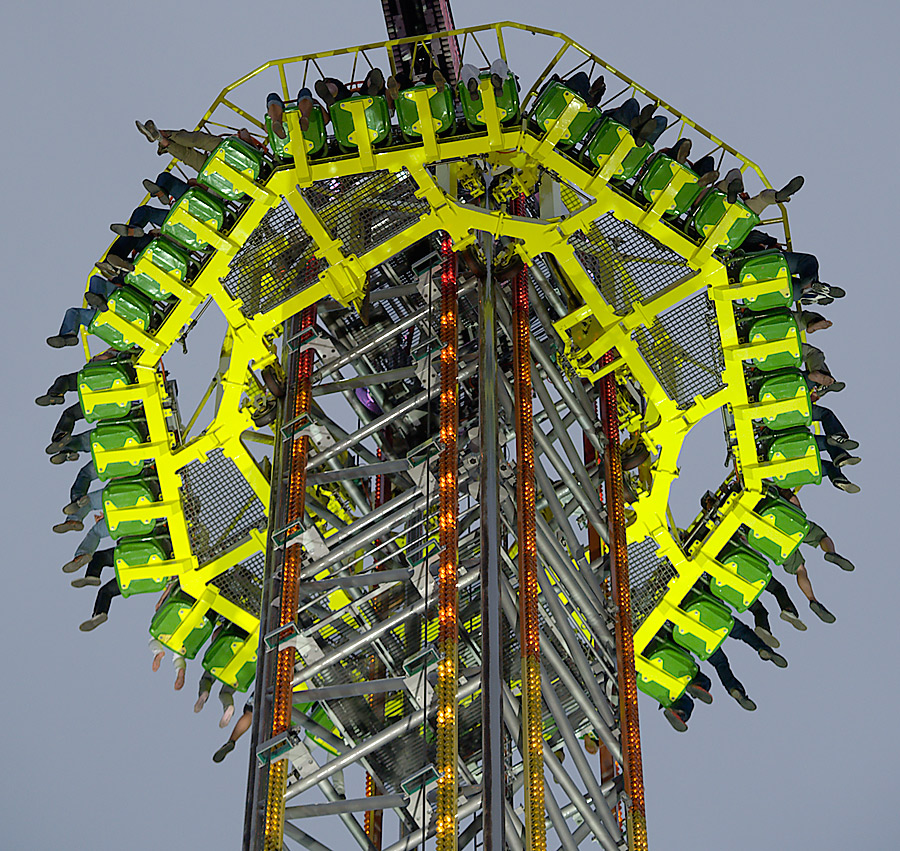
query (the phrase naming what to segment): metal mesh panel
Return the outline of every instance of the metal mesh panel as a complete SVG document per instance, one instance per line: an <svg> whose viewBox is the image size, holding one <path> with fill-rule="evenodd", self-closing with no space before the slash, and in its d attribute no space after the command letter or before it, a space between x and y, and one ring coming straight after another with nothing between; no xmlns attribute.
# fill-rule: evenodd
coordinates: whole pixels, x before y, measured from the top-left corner
<svg viewBox="0 0 900 851"><path fill-rule="evenodd" d="M642 541L629 545L628 552L629 583L631 595L633 628L637 629L655 607L666 591L669 581L678 574L670 561L657 555L658 546L653 538L647 537Z"/></svg>
<svg viewBox="0 0 900 851"><path fill-rule="evenodd" d="M696 274L683 257L645 234L632 224L618 220L610 212L595 220L587 234L577 231L569 240L581 265L600 291L605 301L620 315L628 314L635 303L643 303L681 281Z"/></svg>
<svg viewBox="0 0 900 851"><path fill-rule="evenodd" d="M264 579L265 558L263 553L257 553L236 565L212 580L210 584L218 588L222 597L253 615L259 616Z"/></svg>
<svg viewBox="0 0 900 851"><path fill-rule="evenodd" d="M278 206L268 211L230 263L230 270L222 281L227 293L242 300L241 312L248 317L268 311L315 283L319 275L328 265L325 261L314 256L316 246L287 202L283 200Z"/></svg>
<svg viewBox="0 0 900 851"><path fill-rule="evenodd" d="M334 178L316 182L303 192L304 197L320 218L332 237L341 241L343 254L361 256L409 227L430 210L428 203L414 196L418 186L405 168L397 173L381 171L368 174Z"/></svg>
<svg viewBox="0 0 900 851"><path fill-rule="evenodd" d="M718 327L713 308L704 290L658 316L650 326L637 329L631 336L637 343L642 355L656 375L667 395L683 409L690 407L696 396L709 396L724 386L722 376L724 361Z"/></svg>
<svg viewBox="0 0 900 851"><path fill-rule="evenodd" d="M264 529L267 521L265 508L233 461L225 455L222 449L210 451L207 461L195 460L178 471L183 481L182 492L185 517L187 522L192 551L202 566L231 549L245 538L251 529Z"/></svg>

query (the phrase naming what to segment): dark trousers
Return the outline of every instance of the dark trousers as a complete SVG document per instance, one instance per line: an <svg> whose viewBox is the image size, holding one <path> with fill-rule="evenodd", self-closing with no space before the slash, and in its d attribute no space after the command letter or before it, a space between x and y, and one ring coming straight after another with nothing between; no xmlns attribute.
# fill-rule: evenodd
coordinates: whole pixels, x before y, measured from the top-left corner
<svg viewBox="0 0 900 851"><path fill-rule="evenodd" d="M115 577L99 588L95 600L93 611L93 615L102 614L108 614L110 609L112 599L121 595L121 591L119 587L117 579Z"/></svg>
<svg viewBox="0 0 900 851"><path fill-rule="evenodd" d="M71 434L77 421L84 419L83 412L80 403L76 403L64 409L54 429L51 439L54 442L60 440L65 436Z"/></svg>
<svg viewBox="0 0 900 851"><path fill-rule="evenodd" d="M817 403L812 406L812 421L821 423L825 436L838 435L844 437L848 437L848 432L831 409Z"/></svg>
<svg viewBox="0 0 900 851"><path fill-rule="evenodd" d="M69 392L73 392L77 390L77 372L72 372L57 377L50 386L46 395L58 396L62 396Z"/></svg>
<svg viewBox="0 0 900 851"><path fill-rule="evenodd" d="M804 287L809 284L818 281L819 269L818 259L813 254L785 251L783 253L788 265L791 275L797 277L801 286Z"/></svg>
<svg viewBox="0 0 900 851"><path fill-rule="evenodd" d="M133 211L128 221L128 225L135 227L144 227L151 223L160 228L165 220L169 211L165 209L154 207L150 205L141 205Z"/></svg>

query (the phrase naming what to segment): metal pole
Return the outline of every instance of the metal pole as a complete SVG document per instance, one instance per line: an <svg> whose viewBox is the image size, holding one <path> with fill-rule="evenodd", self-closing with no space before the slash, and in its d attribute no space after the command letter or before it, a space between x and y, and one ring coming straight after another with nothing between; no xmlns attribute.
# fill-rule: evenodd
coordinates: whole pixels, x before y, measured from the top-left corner
<svg viewBox="0 0 900 851"><path fill-rule="evenodd" d="M632 851L646 851L647 841L641 751L628 568L626 528L622 494L622 470L620 450L616 381L613 373L602 378L600 389L601 417L608 443L605 455L605 485L609 523L612 590L616 608L615 624L618 674L619 705L627 811L628 848ZM601 359L601 367L611 363L616 355L610 350Z"/></svg>
<svg viewBox="0 0 900 851"><path fill-rule="evenodd" d="M483 843L484 851L505 851L505 799L502 709L502 648L500 607L499 435L498 409L497 304L496 284L492 272L493 238L491 234L481 234L487 270L480 287L479 311L480 505L481 554L482 690L482 745L484 822ZM486 200L490 197L490 181L486 184Z"/></svg>

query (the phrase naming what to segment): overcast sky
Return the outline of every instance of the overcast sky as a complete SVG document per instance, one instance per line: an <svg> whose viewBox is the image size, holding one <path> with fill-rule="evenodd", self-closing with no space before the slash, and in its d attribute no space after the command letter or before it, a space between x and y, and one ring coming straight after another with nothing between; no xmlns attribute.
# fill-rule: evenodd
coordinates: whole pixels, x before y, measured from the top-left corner
<svg viewBox="0 0 900 851"><path fill-rule="evenodd" d="M889 3L830 4L777 0L729 4L695 1L610 3L452 0L458 26L512 18L565 31L757 161L777 185L800 172L808 183L789 207L795 247L819 255L823 279L846 287L849 298L827 310L836 325L815 337L847 391L828 399L861 444L865 463L851 470L863 493L848 496L826 485L804 490L804 506L859 568L849 575L810 552L808 562L817 593L838 618L830 627L815 619L790 577L785 579L810 628L802 634L777 621L788 670L761 662L746 646L728 647L733 666L760 708L748 714L714 684L715 705L697 707L688 735L675 735L649 701L641 706L650 847L669 851L704 848L894 848L900 825L897 807L897 578L895 538L894 365L881 354L897 331L896 232L895 103L897 14ZM78 465L51 467L43 451L59 409L38 409L32 402L57 374L78 368L78 350L53 351L44 344L110 238L107 224L124 219L141 196L140 179L154 175L162 161L134 130L134 119L154 118L161 126L192 126L223 86L269 58L380 40L385 29L377 0L344 0L331 4L178 2L61 4L36 1L6 6L2 36L3 209L7 301L3 313L6 472L6 584L0 619L4 664L0 838L4 847L34 849L238 848L247 764L246 741L220 766L209 758L224 738L213 702L198 717L191 712L199 666L192 664L184 692L173 693L170 661L154 676L146 643L152 596L115 600L109 623L87 635L76 628L91 612L93 589L74 590L59 567L70 558L79 536L51 534ZM192 338L192 357L167 356L188 408L213 371L223 326L210 316ZM679 486L692 517L700 492L722 481L722 447L716 428L690 441L680 465L691 477ZM317 825L308 829L334 848L350 847L342 826Z"/></svg>

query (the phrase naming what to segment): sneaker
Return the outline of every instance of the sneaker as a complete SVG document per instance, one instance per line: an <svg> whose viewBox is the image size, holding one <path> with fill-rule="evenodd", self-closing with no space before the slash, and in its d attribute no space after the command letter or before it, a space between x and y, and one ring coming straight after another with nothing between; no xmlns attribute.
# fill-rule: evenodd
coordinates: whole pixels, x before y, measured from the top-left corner
<svg viewBox="0 0 900 851"><path fill-rule="evenodd" d="M772 661L778 668L786 668L788 665L788 661L781 655L768 648L762 648L757 652L760 658L765 661Z"/></svg>
<svg viewBox="0 0 900 851"><path fill-rule="evenodd" d="M53 455L49 458L50 464L59 465L66 463L68 461L74 461L78 459L78 454L73 452L62 451Z"/></svg>
<svg viewBox="0 0 900 851"><path fill-rule="evenodd" d="M685 165L692 148L692 140L688 138L682 138L673 147L671 155L672 159L676 162L682 165Z"/></svg>
<svg viewBox="0 0 900 851"><path fill-rule="evenodd" d="M800 619L799 614L795 611L782 610L780 614L781 619L791 624L796 629L799 631L806 631L807 627L804 622Z"/></svg>
<svg viewBox="0 0 900 851"><path fill-rule="evenodd" d="M367 89L367 94L371 97L375 97L381 95L385 88L385 80L383 76L383 72L378 68L373 68L368 73L366 77Z"/></svg>
<svg viewBox="0 0 900 851"><path fill-rule="evenodd" d="M496 98L500 98L503 94L504 80L499 74L493 73L495 74L491 74L491 82Z"/></svg>
<svg viewBox="0 0 900 851"><path fill-rule="evenodd" d="M822 305L826 306L834 302L834 298L829 295L821 293L811 293L802 295L800 299L800 303L807 306L814 305ZM809 293L808 289L805 293Z"/></svg>
<svg viewBox="0 0 900 851"><path fill-rule="evenodd" d="M591 85L588 92L587 105L592 108L598 106L606 91L606 85L604 76L600 75Z"/></svg>
<svg viewBox="0 0 900 851"><path fill-rule="evenodd" d="M756 703L744 692L737 688L729 689L729 694L738 702L741 707L748 711L755 711L757 707Z"/></svg>
<svg viewBox="0 0 900 851"><path fill-rule="evenodd" d="M215 752L212 758L215 763L219 763L223 761L228 754L235 748L235 742L229 740Z"/></svg>
<svg viewBox="0 0 900 851"><path fill-rule="evenodd" d="M831 446L850 451L858 449L859 445L858 441L851 439L847 436L841 435L831 435L826 437L826 443Z"/></svg>
<svg viewBox="0 0 900 851"><path fill-rule="evenodd" d="M855 568L854 564L848 559L836 553L825 553L824 559L829 562L838 565L841 569L849 572L854 570Z"/></svg>
<svg viewBox="0 0 900 851"><path fill-rule="evenodd" d="M637 136L640 131L646 123L652 119L656 108L656 104L648 104L642 108L638 116L632 120L629 128L633 135Z"/></svg>
<svg viewBox="0 0 900 851"><path fill-rule="evenodd" d="M70 434L63 434L59 436L54 435L47 447L45 447L45 453L48 455L53 455L62 451L68 443L71 436Z"/></svg>
<svg viewBox="0 0 900 851"><path fill-rule="evenodd" d="M130 261L113 254L108 254L106 258L108 264L116 270L115 274L119 274L121 272L133 272L135 267L133 263Z"/></svg>
<svg viewBox="0 0 900 851"><path fill-rule="evenodd" d="M445 90L447 83L446 79L438 69L435 69L432 73L432 79L433 83L436 87L438 92L441 93Z"/></svg>
<svg viewBox="0 0 900 851"><path fill-rule="evenodd" d="M859 456L853 456L846 452L842 452L833 463L840 468L846 466L854 466L862 460Z"/></svg>
<svg viewBox="0 0 900 851"><path fill-rule="evenodd" d="M330 108L337 99L337 86L322 79L316 81L314 88L317 94L325 105Z"/></svg>
<svg viewBox="0 0 900 851"><path fill-rule="evenodd" d="M726 200L728 204L734 204L737 202L739 194L743 192L744 188L742 178L738 177L731 181L728 185L726 195Z"/></svg>
<svg viewBox="0 0 900 851"><path fill-rule="evenodd" d="M70 519L63 522L56 524L52 527L52 532L61 534L70 531L83 531L84 525L81 520L74 519Z"/></svg>
<svg viewBox="0 0 900 851"><path fill-rule="evenodd" d="M283 115L282 109L280 104L273 103L269 105L267 112L269 118L270 118L272 130L278 138L284 140L287 135L285 131L282 119Z"/></svg>
<svg viewBox="0 0 900 851"><path fill-rule="evenodd" d="M210 695L209 691L202 691L199 695L193 709L194 713L199 713L203 708L206 702Z"/></svg>
<svg viewBox="0 0 900 851"><path fill-rule="evenodd" d="M100 578L96 576L86 576L82 577L78 577L70 583L72 587L79 588L89 586L99 586L101 582Z"/></svg>
<svg viewBox="0 0 900 851"><path fill-rule="evenodd" d="M85 300L89 306L101 312L104 312L108 310L108 302L104 297L96 293L89 292L85 294Z"/></svg>
<svg viewBox="0 0 900 851"><path fill-rule="evenodd" d="M88 632L91 631L108 620L108 615L105 613L99 613L80 624L79 629L84 632Z"/></svg>
<svg viewBox="0 0 900 851"><path fill-rule="evenodd" d="M824 623L835 623L836 618L824 605L819 602L814 600L809 603L810 608Z"/></svg>
<svg viewBox="0 0 900 851"><path fill-rule="evenodd" d="M707 172L698 179L698 186L703 187L707 187L717 182L719 178L719 173L716 169L711 171Z"/></svg>
<svg viewBox="0 0 900 851"><path fill-rule="evenodd" d="M390 75L386 82L386 90L388 94L389 100L393 103L399 99L400 93L400 88L399 83L394 75Z"/></svg>
<svg viewBox="0 0 900 851"><path fill-rule="evenodd" d="M821 282L815 282L809 287L807 291L816 293L820 293L835 298L842 298L846 296L846 290L838 286L828 284Z"/></svg>
<svg viewBox="0 0 900 851"><path fill-rule="evenodd" d="M470 77L467 83L467 87L471 101L476 101L480 98L479 89L479 79L476 77Z"/></svg>
<svg viewBox="0 0 900 851"><path fill-rule="evenodd" d="M713 704L713 697L706 689L696 684L691 683L686 688L686 692L692 697L706 704Z"/></svg>
<svg viewBox="0 0 900 851"><path fill-rule="evenodd" d="M792 195L799 191L804 184L804 179L801 175L793 178L781 189L776 192L775 197L776 203L783 203L789 201Z"/></svg>
<svg viewBox="0 0 900 851"><path fill-rule="evenodd" d="M92 555L87 553L76 556L62 567L63 572L69 573L76 572L88 563L91 559Z"/></svg>
<svg viewBox="0 0 900 851"><path fill-rule="evenodd" d="M129 226L129 225L122 223L114 223L110 225L110 230L115 234L119 236L134 237L142 237L145 235L142 227Z"/></svg>
<svg viewBox="0 0 900 851"><path fill-rule="evenodd" d="M819 391L820 395L825 392L840 392L846 387L846 383L842 381L835 381L830 384L823 387L822 391Z"/></svg>
<svg viewBox="0 0 900 851"><path fill-rule="evenodd" d="M234 711L234 705L232 704L224 709L223 714L219 722L219 728L226 728L233 715Z"/></svg>
<svg viewBox="0 0 900 851"><path fill-rule="evenodd" d="M776 649L780 646L780 642L771 632L769 625L757 625L754 629L755 634L770 648Z"/></svg>
<svg viewBox="0 0 900 851"><path fill-rule="evenodd" d="M35 403L39 406L50 406L62 404L64 403L64 396L60 395L54 395L49 393L38 397L35 399Z"/></svg>
<svg viewBox="0 0 900 851"><path fill-rule="evenodd" d="M72 346L76 346L79 340L77 334L67 334L65 335L55 335L47 338L46 341L49 346L55 348L60 348Z"/></svg>
<svg viewBox="0 0 900 851"><path fill-rule="evenodd" d="M149 142L157 142L161 137L161 135L155 124L152 120L148 120L145 122L135 121L135 124L140 133L141 133L146 137Z"/></svg>
<svg viewBox="0 0 900 851"><path fill-rule="evenodd" d="M119 270L106 261L100 261L96 262L95 266L101 274L110 279L114 278L119 274Z"/></svg>
<svg viewBox="0 0 900 851"><path fill-rule="evenodd" d="M144 179L142 182L143 187L149 194L168 206L170 205L170 197L158 184L148 179Z"/></svg>
<svg viewBox="0 0 900 851"><path fill-rule="evenodd" d="M681 712L668 707L664 709L664 715L666 719L677 732L686 732L688 729L687 724L683 717Z"/></svg>
<svg viewBox="0 0 900 851"><path fill-rule="evenodd" d="M861 491L860 487L842 475L836 475L831 481L833 486L847 493L855 494Z"/></svg>

